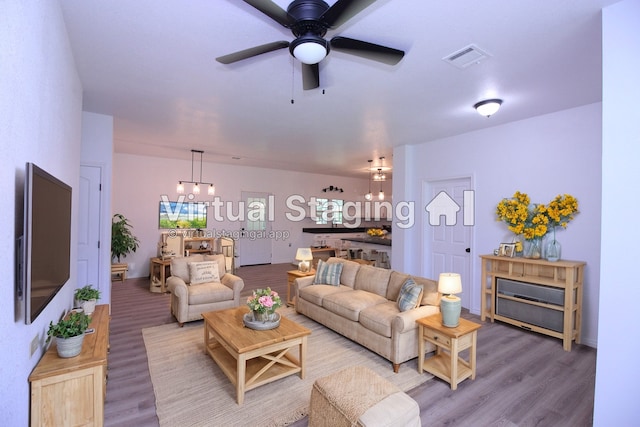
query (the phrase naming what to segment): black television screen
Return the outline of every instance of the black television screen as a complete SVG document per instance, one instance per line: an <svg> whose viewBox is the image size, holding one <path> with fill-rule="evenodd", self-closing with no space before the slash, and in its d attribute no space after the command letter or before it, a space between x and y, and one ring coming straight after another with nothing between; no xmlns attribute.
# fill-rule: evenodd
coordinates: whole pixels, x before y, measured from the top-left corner
<svg viewBox="0 0 640 427"><path fill-rule="evenodd" d="M72 208L72 191L71 187L32 163L27 163L25 183L24 206L24 232L22 241L23 255L23 283L25 291L26 310L25 323L32 323L68 280L70 276L71 216Z"/></svg>

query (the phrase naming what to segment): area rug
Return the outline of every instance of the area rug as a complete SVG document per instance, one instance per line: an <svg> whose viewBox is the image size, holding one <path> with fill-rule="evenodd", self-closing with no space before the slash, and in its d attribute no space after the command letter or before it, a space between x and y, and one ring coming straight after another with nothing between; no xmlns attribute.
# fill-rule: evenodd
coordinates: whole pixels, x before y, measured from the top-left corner
<svg viewBox="0 0 640 427"><path fill-rule="evenodd" d="M147 351L149 368L156 399L156 408L160 426L286 426L308 415L308 406L313 382L318 378L351 366L359 365L368 367L406 392L432 378L428 373L419 374L417 370L417 358L402 364L399 373L395 374L389 361L286 307L279 312L313 331L308 340L306 376L303 381L296 374L246 392L243 406L237 405L235 388L211 358L205 352L203 342L203 321L188 323L181 329L176 323L143 329L142 333Z"/></svg>

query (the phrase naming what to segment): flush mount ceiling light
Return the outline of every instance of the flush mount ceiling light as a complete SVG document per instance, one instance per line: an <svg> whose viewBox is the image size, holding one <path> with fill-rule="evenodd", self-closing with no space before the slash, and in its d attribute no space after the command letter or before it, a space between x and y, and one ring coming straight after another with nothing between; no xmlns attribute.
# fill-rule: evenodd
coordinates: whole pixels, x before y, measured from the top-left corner
<svg viewBox="0 0 640 427"><path fill-rule="evenodd" d="M192 194L200 194L200 188L199 184L206 185L208 186L207 194L213 196L215 193L215 188L214 184L205 182L202 181L202 169L203 151L199 150L191 149L191 161L192 165L191 172L191 180L182 180L178 182L177 186L176 191L180 194L184 193L184 183L190 183L194 184L192 188ZM200 181L194 181L194 156L196 153L200 154Z"/></svg>
<svg viewBox="0 0 640 427"><path fill-rule="evenodd" d="M489 117L494 114L498 111L503 101L500 99L490 99L484 100L479 102L474 105L474 107L478 113L484 116Z"/></svg>

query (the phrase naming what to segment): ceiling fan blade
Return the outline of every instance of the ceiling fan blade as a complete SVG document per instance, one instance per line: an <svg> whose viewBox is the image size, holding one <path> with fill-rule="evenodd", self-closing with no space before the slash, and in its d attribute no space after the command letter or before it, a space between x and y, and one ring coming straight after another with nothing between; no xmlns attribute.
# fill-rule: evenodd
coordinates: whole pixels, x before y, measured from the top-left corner
<svg viewBox="0 0 640 427"><path fill-rule="evenodd" d="M296 21L287 11L283 9L279 6L271 1L267 0L242 0L246 3L252 6L280 24L288 28Z"/></svg>
<svg viewBox="0 0 640 427"><path fill-rule="evenodd" d="M311 64L311 65L302 63L303 90L309 90L314 89L319 87L319 64Z"/></svg>
<svg viewBox="0 0 640 427"><path fill-rule="evenodd" d="M405 53L404 51L371 43L339 36L336 36L331 41L331 48L340 51L367 59L376 61L391 65L396 65L403 57Z"/></svg>
<svg viewBox="0 0 640 427"><path fill-rule="evenodd" d="M357 14L376 1L377 0L338 0L335 4L330 7L319 19L325 23L328 24L329 28L336 28L343 24Z"/></svg>
<svg viewBox="0 0 640 427"><path fill-rule="evenodd" d="M286 41L277 41L247 49L226 55L216 58L216 62L217 61L223 64L229 64L246 59L262 54L288 47L290 42Z"/></svg>

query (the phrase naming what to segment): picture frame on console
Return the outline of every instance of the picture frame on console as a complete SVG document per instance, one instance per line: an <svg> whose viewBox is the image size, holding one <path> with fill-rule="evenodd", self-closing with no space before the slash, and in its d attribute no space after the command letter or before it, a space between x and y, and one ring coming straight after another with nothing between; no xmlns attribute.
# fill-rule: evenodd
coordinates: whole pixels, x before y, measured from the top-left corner
<svg viewBox="0 0 640 427"><path fill-rule="evenodd" d="M501 243L499 248L499 252L498 254L499 256L510 257L514 257L516 252L516 243Z"/></svg>

